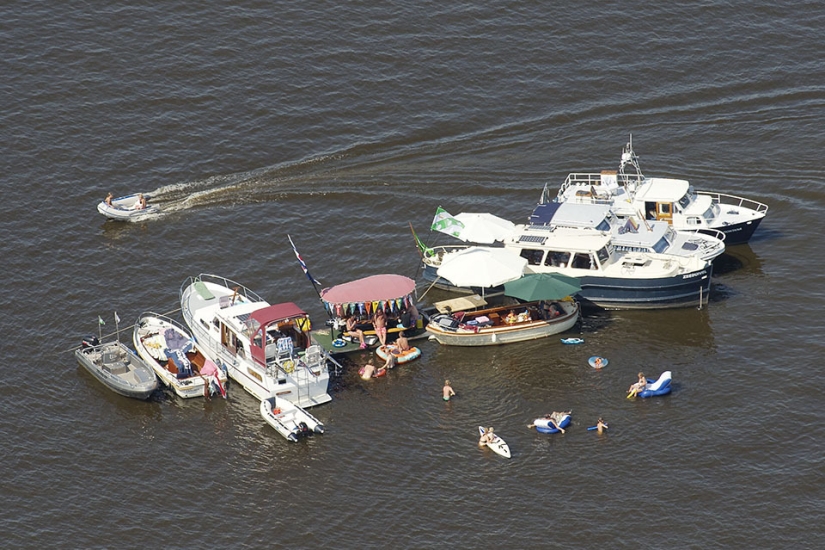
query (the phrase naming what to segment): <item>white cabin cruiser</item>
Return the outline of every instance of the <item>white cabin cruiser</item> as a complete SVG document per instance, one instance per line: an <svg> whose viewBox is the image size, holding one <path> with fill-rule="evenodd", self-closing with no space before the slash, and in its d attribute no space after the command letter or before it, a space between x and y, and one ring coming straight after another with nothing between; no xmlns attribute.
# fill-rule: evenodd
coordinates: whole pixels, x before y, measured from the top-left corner
<svg viewBox="0 0 825 550"><path fill-rule="evenodd" d="M702 305L707 304L713 263L695 254L687 256L645 251L626 251L617 246L611 233L582 228L536 225L518 225L510 236L504 240L504 249L511 251L516 260L520 257L527 260L522 273L558 273L579 278L582 290L575 295L582 304L609 309L653 309ZM441 263L450 263L450 256L471 248L481 249L485 247L439 246L423 257L423 277L438 288L467 293L482 293L478 288L463 288L438 274Z"/></svg>
<svg viewBox="0 0 825 550"><path fill-rule="evenodd" d="M728 246L747 242L768 212L768 205L734 195L705 191L696 191L687 180L643 176L638 159L632 148L632 138L623 150L619 170L605 170L600 173L570 173L554 197L546 184L538 204L571 202L589 204L611 204L613 214L622 219L635 216L651 221L657 220L667 222L679 230L720 231L726 235L725 241Z"/></svg>
<svg viewBox="0 0 825 550"><path fill-rule="evenodd" d="M229 376L260 401L275 397L288 400L302 408L332 401L327 391L329 381L328 354L314 340L310 331L311 326L308 314L292 302L271 305L256 294L238 283L215 275L202 274L188 279L181 285L180 296L182 314L203 352L213 361L226 369Z"/></svg>
<svg viewBox="0 0 825 550"><path fill-rule="evenodd" d="M703 260L713 260L725 251L725 233L713 230L705 232L676 230L672 225L662 221L649 221L637 216L631 215L624 219L620 219L613 214L612 205L606 204L566 203L550 203L537 205L529 219L531 224L588 229L610 233L613 237L613 244L617 250L627 252L643 252L671 254L684 257L697 256Z"/></svg>

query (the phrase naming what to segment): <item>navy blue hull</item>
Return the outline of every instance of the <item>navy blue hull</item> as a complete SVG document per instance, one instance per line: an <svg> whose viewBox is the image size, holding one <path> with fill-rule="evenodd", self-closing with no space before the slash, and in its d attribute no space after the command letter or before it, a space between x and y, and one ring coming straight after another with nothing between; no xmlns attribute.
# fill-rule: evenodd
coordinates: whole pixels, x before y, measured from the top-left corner
<svg viewBox="0 0 825 550"><path fill-rule="evenodd" d="M584 307L596 307L606 309L659 309L697 306L707 304L710 288L712 265L705 269L687 274L674 277L654 279L629 279L587 276L580 279L582 291L575 295ZM440 278L435 287L445 290L463 293L475 293L482 294L482 289L460 288ZM436 270L431 266L424 266L423 278L431 283L437 279ZM503 291L503 287L483 289L486 294Z"/></svg>
<svg viewBox="0 0 825 550"><path fill-rule="evenodd" d="M731 225L717 227L713 229L723 232L725 234L725 238L724 242L726 246L730 246L740 244L744 244L748 242L764 218L760 218L755 220Z"/></svg>

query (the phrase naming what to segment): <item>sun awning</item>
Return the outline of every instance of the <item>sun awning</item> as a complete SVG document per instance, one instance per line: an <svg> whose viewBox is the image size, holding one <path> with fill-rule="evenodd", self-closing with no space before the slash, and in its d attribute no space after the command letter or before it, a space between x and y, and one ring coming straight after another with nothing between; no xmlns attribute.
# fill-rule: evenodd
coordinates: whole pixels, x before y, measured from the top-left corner
<svg viewBox="0 0 825 550"><path fill-rule="evenodd" d="M375 308L388 308L393 311L407 307L412 303L412 294L415 289L415 281L407 277L393 274L380 274L371 276L323 289L320 294L329 312L342 316L357 312L370 314Z"/></svg>

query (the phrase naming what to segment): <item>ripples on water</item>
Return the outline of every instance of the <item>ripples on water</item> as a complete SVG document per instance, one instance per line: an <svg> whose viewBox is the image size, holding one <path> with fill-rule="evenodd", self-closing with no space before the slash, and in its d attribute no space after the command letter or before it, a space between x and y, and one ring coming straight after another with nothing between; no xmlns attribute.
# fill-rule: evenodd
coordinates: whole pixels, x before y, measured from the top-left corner
<svg viewBox="0 0 825 550"><path fill-rule="evenodd" d="M822 351L821 288L814 234L824 202L821 155L825 142L820 35L825 16L817 3L568 6L523 4L285 5L248 1L234 6L172 3L104 7L54 3L0 6L4 37L3 171L0 248L7 292L0 414L3 510L0 519L8 546L186 546L489 547L697 546L822 547L820 386L814 372ZM711 304L702 310L587 313L578 329L586 344L563 347L556 338L517 346L461 350L422 341L423 357L377 381L363 382L355 372L369 357L356 353L333 383L334 402L313 411L329 428L323 436L289 446L260 420L255 400L233 387L229 400L183 402L160 393L147 404L120 398L104 389L66 354L97 322L118 310L125 327L145 309L174 311L181 280L204 271L232 277L274 301L295 300L319 322L324 316L313 290L299 271L285 235L291 233L314 275L328 285L384 271L414 275L418 264L408 223L424 236L438 204L450 211L489 211L520 222L527 215L547 180L558 186L568 172L614 169L629 132L646 174L688 178L696 186L765 201L771 210L750 245L732 248L716 263ZM109 189L117 195L146 191L169 215L136 225L105 222L93 208ZM674 372L674 393L667 398L631 401L623 393L640 368L652 376L667 368ZM540 435L525 428L531 419L552 409L573 409L573 426L563 435ZM509 462L476 445L478 424L493 424L514 450ZM598 352L612 361L601 373L586 366L586 358ZM612 427L603 438L585 430L601 414ZM459 396L444 404L439 392L449 377Z"/></svg>

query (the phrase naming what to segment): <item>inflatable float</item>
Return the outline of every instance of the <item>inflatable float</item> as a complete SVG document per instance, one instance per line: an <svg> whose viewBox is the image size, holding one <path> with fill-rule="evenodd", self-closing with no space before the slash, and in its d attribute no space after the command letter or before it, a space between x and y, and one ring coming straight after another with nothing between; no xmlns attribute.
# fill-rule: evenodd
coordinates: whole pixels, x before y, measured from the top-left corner
<svg viewBox="0 0 825 550"><path fill-rule="evenodd" d="M561 341L563 344L570 345L575 345L584 343L584 339L575 337L571 337L569 338L562 338Z"/></svg>
<svg viewBox="0 0 825 550"><path fill-rule="evenodd" d="M533 422L537 431L541 433L558 433L560 430L556 428L549 424L548 419L544 418L536 418ZM570 424L571 420L571 414L565 414L561 419L558 424L563 430Z"/></svg>
<svg viewBox="0 0 825 550"><path fill-rule="evenodd" d="M397 346L391 344L380 346L376 349L376 355L386 361L390 352L395 358L398 364L402 364L413 360L420 357L421 353L420 349L416 347L411 347L409 350L403 351L398 350Z"/></svg>
<svg viewBox="0 0 825 550"><path fill-rule="evenodd" d="M609 361L605 357L594 356L588 359L588 363L592 368L598 369L602 368L608 365Z"/></svg>
<svg viewBox="0 0 825 550"><path fill-rule="evenodd" d="M647 379L647 384L644 390L636 394L638 397L647 398L649 397L665 395L671 393L671 380L672 378L671 371L664 371L657 380Z"/></svg>

